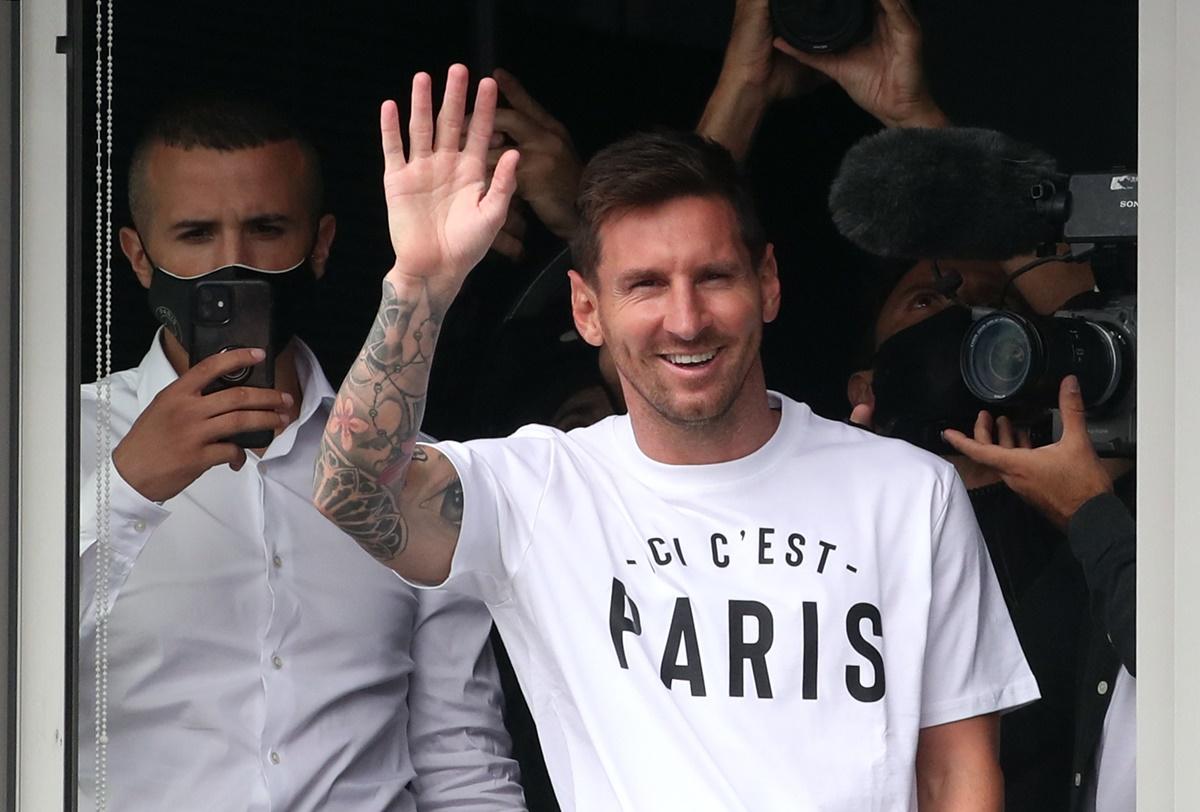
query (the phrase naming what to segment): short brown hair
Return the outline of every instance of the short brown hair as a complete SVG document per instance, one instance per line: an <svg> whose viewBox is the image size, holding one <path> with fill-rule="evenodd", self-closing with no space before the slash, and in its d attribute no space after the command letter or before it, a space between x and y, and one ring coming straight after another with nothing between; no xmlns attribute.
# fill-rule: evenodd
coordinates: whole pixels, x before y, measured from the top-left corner
<svg viewBox="0 0 1200 812"><path fill-rule="evenodd" d="M744 175L728 151L718 143L692 132L659 130L633 135L604 148L589 161L582 174L577 205L580 222L570 243L576 268L587 278L593 279L600 261L599 231L604 222L631 209L656 205L682 197L718 197L728 202L734 210L743 241L749 250L753 264L756 268L764 256L766 238Z"/></svg>
<svg viewBox="0 0 1200 812"><path fill-rule="evenodd" d="M323 212L323 183L318 152L306 133L284 113L259 99L201 96L180 100L158 112L136 142L131 159L128 183L129 207L135 226L144 226L149 218L151 205L146 178L150 152L156 144L188 150L197 148L224 151L250 149L287 141L296 141L304 155L307 171L308 203L315 222Z"/></svg>

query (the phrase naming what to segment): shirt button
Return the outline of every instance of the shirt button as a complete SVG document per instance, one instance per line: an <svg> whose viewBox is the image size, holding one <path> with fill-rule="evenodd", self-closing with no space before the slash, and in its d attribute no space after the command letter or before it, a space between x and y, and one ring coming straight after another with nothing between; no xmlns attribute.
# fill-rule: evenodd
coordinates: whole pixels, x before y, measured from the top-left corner
<svg viewBox="0 0 1200 812"><path fill-rule="evenodd" d="M270 751L269 758L272 763L276 765L280 764L281 759L279 754L275 751Z"/></svg>
<svg viewBox="0 0 1200 812"><path fill-rule="evenodd" d="M1108 683L1105 681L1100 681L1097 686L1097 693L1102 696L1107 694L1109 687Z"/></svg>
<svg viewBox="0 0 1200 812"><path fill-rule="evenodd" d="M258 464L258 469L262 474L266 474L268 469L268 464L264 461L260 461Z"/></svg>
<svg viewBox="0 0 1200 812"><path fill-rule="evenodd" d="M281 669L283 666L283 662L281 657L277 655L272 657L272 662L273 666L277 669Z"/></svg>
<svg viewBox="0 0 1200 812"><path fill-rule="evenodd" d="M1082 774L1077 771L1074 775L1074 784L1076 787L1080 787L1082 783Z"/></svg>
<svg viewBox="0 0 1200 812"><path fill-rule="evenodd" d="M145 530L146 526L145 521L139 519L134 522L133 526L136 532L141 532Z"/></svg>
<svg viewBox="0 0 1200 812"><path fill-rule="evenodd" d="M276 568L281 568L283 563L283 558L279 555L274 555L272 560L273 564Z"/></svg>

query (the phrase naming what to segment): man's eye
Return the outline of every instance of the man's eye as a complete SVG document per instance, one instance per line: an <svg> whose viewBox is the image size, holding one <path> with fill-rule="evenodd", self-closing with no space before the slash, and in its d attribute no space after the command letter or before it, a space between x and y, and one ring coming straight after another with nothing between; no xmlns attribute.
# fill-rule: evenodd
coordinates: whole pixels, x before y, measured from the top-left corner
<svg viewBox="0 0 1200 812"><path fill-rule="evenodd" d="M211 233L209 229L198 228L196 229L191 229L184 232L180 235L180 239L187 240L197 240L204 239L210 236Z"/></svg>
<svg viewBox="0 0 1200 812"><path fill-rule="evenodd" d="M640 279L634 281L630 284L630 288L651 288L658 285L658 281L654 279Z"/></svg>
<svg viewBox="0 0 1200 812"><path fill-rule="evenodd" d="M913 309L925 309L941 302L943 298L933 293L923 293L914 297L911 305Z"/></svg>
<svg viewBox="0 0 1200 812"><path fill-rule="evenodd" d="M262 224L258 224L255 229L257 233L268 235L279 235L283 234L283 228L277 225L264 223Z"/></svg>

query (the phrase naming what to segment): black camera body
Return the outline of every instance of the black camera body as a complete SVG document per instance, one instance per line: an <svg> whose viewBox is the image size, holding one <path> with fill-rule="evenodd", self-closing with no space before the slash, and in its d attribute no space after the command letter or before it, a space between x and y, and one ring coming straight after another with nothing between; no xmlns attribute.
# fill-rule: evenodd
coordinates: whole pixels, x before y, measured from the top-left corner
<svg viewBox="0 0 1200 812"><path fill-rule="evenodd" d="M1136 451L1135 416L1136 341L1137 337L1136 300L1131 294L1104 299L1095 306L1063 310L1047 317L1031 317L1004 310L973 309L975 320L963 338L960 350L960 372L968 390L994 411L1009 415L1016 423L1033 424L1049 412L1051 419L1051 440L1058 440L1063 429L1057 405L1059 384L1066 375L1076 375L1087 414L1088 433L1100 456L1131 457Z"/></svg>
<svg viewBox="0 0 1200 812"><path fill-rule="evenodd" d="M799 50L812 53L838 52L846 50L869 36L873 27L875 13L874 0L770 0L770 10L775 31L790 44Z"/></svg>

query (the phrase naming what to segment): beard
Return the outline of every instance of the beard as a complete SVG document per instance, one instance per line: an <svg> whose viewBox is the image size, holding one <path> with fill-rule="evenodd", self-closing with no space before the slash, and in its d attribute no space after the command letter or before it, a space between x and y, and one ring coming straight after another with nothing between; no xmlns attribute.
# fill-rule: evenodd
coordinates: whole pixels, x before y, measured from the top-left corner
<svg viewBox="0 0 1200 812"><path fill-rule="evenodd" d="M693 431L703 431L724 421L734 409L745 390L749 378L758 365L761 332L740 346L732 343L725 343L714 360L730 368L718 371L721 375L696 390L670 380L669 373L656 367L663 362L657 354L648 360L637 358L627 351L613 351L612 356L621 379L630 388L666 422L678 428ZM716 342L709 340L702 342L710 347Z"/></svg>

